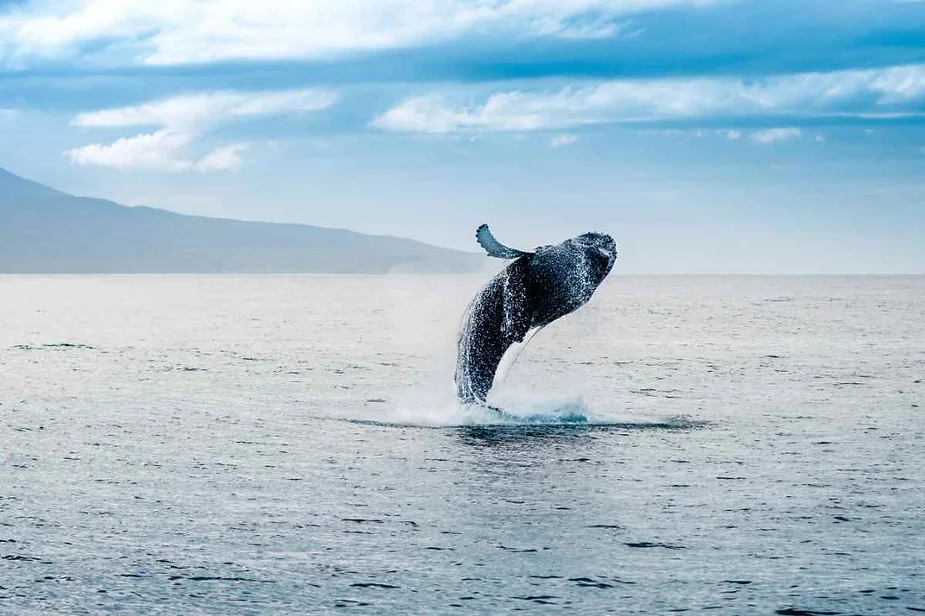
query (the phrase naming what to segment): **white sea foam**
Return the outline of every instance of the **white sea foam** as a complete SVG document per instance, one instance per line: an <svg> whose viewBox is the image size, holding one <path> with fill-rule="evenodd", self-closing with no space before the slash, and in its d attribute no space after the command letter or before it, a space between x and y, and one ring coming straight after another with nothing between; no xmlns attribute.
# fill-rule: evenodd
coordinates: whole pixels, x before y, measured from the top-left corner
<svg viewBox="0 0 925 616"><path fill-rule="evenodd" d="M626 426L669 425L677 419L647 416L629 411L604 411L591 409L582 395L544 395L533 392L507 390L491 396L488 404L461 404L452 392L413 390L399 396L395 401L370 403L360 410L351 404L353 410L345 419L353 421L403 426L444 427L492 425L509 426L562 426L575 425L598 426Z"/></svg>

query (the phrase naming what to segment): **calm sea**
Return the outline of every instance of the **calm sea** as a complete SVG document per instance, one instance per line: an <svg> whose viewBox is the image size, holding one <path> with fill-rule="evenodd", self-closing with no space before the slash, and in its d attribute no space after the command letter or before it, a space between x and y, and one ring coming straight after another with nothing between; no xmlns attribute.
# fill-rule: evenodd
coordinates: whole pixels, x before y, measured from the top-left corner
<svg viewBox="0 0 925 616"><path fill-rule="evenodd" d="M611 277L587 307L543 330L525 351L493 399L513 416L505 419L454 404L452 381L456 331L464 306L483 281L479 277L267 277L0 277L0 614L441 614L570 613L881 614L925 612L925 278Z"/></svg>

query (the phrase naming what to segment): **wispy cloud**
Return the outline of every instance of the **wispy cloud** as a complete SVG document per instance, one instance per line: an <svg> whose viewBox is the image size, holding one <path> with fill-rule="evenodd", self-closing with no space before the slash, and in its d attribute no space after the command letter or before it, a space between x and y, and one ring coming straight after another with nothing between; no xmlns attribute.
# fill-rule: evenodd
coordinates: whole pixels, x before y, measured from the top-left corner
<svg viewBox="0 0 925 616"><path fill-rule="evenodd" d="M234 144L218 148L201 159L195 166L195 170L205 173L224 170L235 171L241 168L243 164L243 160L240 154L248 147L244 144Z"/></svg>
<svg viewBox="0 0 925 616"><path fill-rule="evenodd" d="M579 140L578 136L573 134L564 134L560 135L557 135L551 138L550 143L550 147L557 148L566 146L571 145L575 143Z"/></svg>
<svg viewBox="0 0 925 616"><path fill-rule="evenodd" d="M0 108L0 121L6 121L14 119L19 113L19 110L10 108Z"/></svg>
<svg viewBox="0 0 925 616"><path fill-rule="evenodd" d="M798 139L802 137L802 129L791 127L785 128L774 128L756 131L751 134L751 138L754 142L762 144L768 144L776 142Z"/></svg>
<svg viewBox="0 0 925 616"><path fill-rule="evenodd" d="M219 147L199 160L191 159L186 151L202 133L243 118L307 113L326 109L337 102L338 96L331 91L303 89L248 93L224 91L186 95L149 102L139 105L80 113L73 120L71 125L88 128L160 127L156 132L121 138L110 144L95 143L68 151L66 155L73 163L113 167L120 169L139 168L173 171L197 170L201 172L234 171L243 165L241 154L247 147L242 143Z"/></svg>
<svg viewBox="0 0 925 616"><path fill-rule="evenodd" d="M572 38L599 38L617 35L625 25L619 20L630 14L679 5L700 6L729 0L336 0L277 0L269 8L265 3L234 0L160 0L85 0L77 4L71 0L33 0L0 13L0 36L6 43L8 57L53 57L69 54L85 44L121 46L133 61L159 65L214 62L232 59L284 59L324 57L346 51L392 49L447 40L475 31L497 30L521 35Z"/></svg>
<svg viewBox="0 0 925 616"><path fill-rule="evenodd" d="M720 129L715 132L720 135L724 136L731 141L735 141L741 139L743 134L741 130L735 129Z"/></svg>
<svg viewBox="0 0 925 616"><path fill-rule="evenodd" d="M804 131L795 127L779 127L774 128L754 130L732 129L671 129L660 132L671 135L685 135L699 138L722 137L730 141L737 141L747 136L752 142L763 145L776 142L802 138ZM815 141L824 141L824 137L816 134Z"/></svg>
<svg viewBox="0 0 925 616"><path fill-rule="evenodd" d="M584 125L636 121L681 120L723 116L812 117L844 115L876 119L918 114L925 100L925 65L909 65L880 69L808 73L746 81L738 79L665 79L638 81L608 81L581 87L567 87L554 90L510 90L492 94L481 104L455 104L438 95L417 96L405 101L375 118L371 125L385 130L415 132L444 133L471 131L510 131L553 130Z"/></svg>
<svg viewBox="0 0 925 616"><path fill-rule="evenodd" d="M224 91L178 96L146 103L139 105L82 113L75 117L71 124L83 127L116 127L163 126L178 130L198 129L205 125L213 125L231 122L238 118L311 112L325 109L335 104L338 99L337 94L328 90L300 89L294 90L245 93Z"/></svg>

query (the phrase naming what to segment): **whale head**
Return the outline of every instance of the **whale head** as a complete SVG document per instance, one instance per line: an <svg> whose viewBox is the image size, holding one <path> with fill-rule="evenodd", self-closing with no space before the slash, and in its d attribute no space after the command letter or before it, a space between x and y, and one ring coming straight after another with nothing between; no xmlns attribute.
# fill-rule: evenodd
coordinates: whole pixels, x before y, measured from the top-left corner
<svg viewBox="0 0 925 616"><path fill-rule="evenodd" d="M613 267L618 254L617 246L613 237L607 234L596 232L587 232L570 240L582 248L587 257L586 266L589 270L586 275L597 285L609 274Z"/></svg>
<svg viewBox="0 0 925 616"><path fill-rule="evenodd" d="M564 241L559 244L538 248L529 265L531 295L534 299L534 325L542 326L575 310L586 303L613 268L618 253L616 243L610 235L596 232L588 232Z"/></svg>

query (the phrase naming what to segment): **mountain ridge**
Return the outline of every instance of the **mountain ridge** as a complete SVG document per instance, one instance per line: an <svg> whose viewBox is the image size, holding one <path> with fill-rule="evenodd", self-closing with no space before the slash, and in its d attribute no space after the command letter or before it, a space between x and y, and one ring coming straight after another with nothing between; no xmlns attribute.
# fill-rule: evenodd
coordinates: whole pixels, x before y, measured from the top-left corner
<svg viewBox="0 0 925 616"><path fill-rule="evenodd" d="M256 222L182 214L148 206L128 207L106 199L74 196L18 176L0 167L0 273L338 273L379 274L397 271L441 273L477 272L486 259L478 254L437 247L410 239L293 223Z"/></svg>

